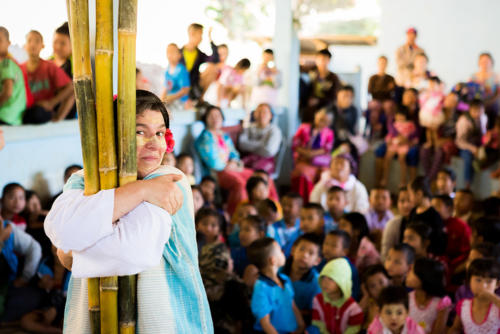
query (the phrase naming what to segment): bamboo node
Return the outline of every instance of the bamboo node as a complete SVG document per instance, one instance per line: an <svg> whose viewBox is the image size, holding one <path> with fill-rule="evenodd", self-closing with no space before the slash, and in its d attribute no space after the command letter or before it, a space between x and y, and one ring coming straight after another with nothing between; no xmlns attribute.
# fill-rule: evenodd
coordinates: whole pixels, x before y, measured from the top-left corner
<svg viewBox="0 0 500 334"><path fill-rule="evenodd" d="M75 75L73 79L74 83L82 82L85 82L87 80L92 80L92 76L87 74L82 74L77 77Z"/></svg>
<svg viewBox="0 0 500 334"><path fill-rule="evenodd" d="M125 28L120 28L119 27L118 32L121 33L129 35L136 35L136 31L135 29Z"/></svg>
<svg viewBox="0 0 500 334"><path fill-rule="evenodd" d="M105 49L96 49L95 52L96 54L111 55L111 57L114 53L114 51L113 50Z"/></svg>
<svg viewBox="0 0 500 334"><path fill-rule="evenodd" d="M135 327L136 323L135 321L122 321L124 322L120 322L120 327L125 328L130 328Z"/></svg>
<svg viewBox="0 0 500 334"><path fill-rule="evenodd" d="M118 287L114 286L101 286L100 289L100 291L118 291Z"/></svg>
<svg viewBox="0 0 500 334"><path fill-rule="evenodd" d="M89 311L98 311L96 312L100 311L100 306L98 305L96 306L89 307Z"/></svg>
<svg viewBox="0 0 500 334"><path fill-rule="evenodd" d="M100 166L99 171L106 174L107 173L112 172L118 169L117 167L101 167Z"/></svg>

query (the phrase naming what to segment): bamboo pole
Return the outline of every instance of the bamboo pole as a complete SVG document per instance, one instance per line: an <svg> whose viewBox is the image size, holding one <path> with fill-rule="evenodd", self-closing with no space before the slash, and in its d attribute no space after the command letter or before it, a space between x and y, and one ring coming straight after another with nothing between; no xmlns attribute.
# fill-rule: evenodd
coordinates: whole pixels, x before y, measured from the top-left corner
<svg viewBox="0 0 500 334"><path fill-rule="evenodd" d="M136 117L136 41L137 19L137 0L120 0L119 6L118 29L118 115L117 119L118 135L119 182L120 186L136 180L137 176L136 145L135 125ZM120 334L135 334L136 320L136 276L120 277L119 287L120 322Z"/></svg>
<svg viewBox="0 0 500 334"><path fill-rule="evenodd" d="M117 165L113 103L113 0L96 0L96 35L95 58L96 93L96 105L100 184L101 190L110 189L117 187ZM101 312L100 325L102 334L118 334L118 277L100 277L100 300Z"/></svg>
<svg viewBox="0 0 500 334"><path fill-rule="evenodd" d="M89 25L88 4L87 0L67 0L68 14L68 19L70 31L73 54L73 75L76 105L78 113L81 140L84 171L85 195L90 195L96 193L99 189L98 152L96 125L96 117L92 84L92 77L90 56L89 35ZM88 307L92 333L100 333L99 278L88 279Z"/></svg>

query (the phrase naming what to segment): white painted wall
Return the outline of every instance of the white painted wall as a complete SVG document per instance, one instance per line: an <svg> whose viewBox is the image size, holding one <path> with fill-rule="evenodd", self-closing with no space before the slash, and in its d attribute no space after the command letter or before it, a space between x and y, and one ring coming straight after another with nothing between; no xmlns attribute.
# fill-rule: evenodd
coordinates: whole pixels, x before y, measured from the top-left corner
<svg viewBox="0 0 500 334"><path fill-rule="evenodd" d="M381 54L389 56L389 72L394 75L395 71L394 53L397 47L404 43L406 38L405 32L408 27L413 26L418 30L418 36L417 43L424 48L430 60L429 68L435 71L444 80L448 87L460 81L467 80L471 74L477 70L477 57L483 51L489 51L497 61L500 61L500 46L498 34L500 30L500 1L492 0L419 0L380 0L381 9L381 31L378 44L372 47L356 46L332 46L334 57L332 67L334 71L345 72L353 71L356 66L360 66L363 76L363 87L367 87L368 77L376 71L376 57ZM366 101L366 93L362 97ZM500 70L497 65L497 72Z"/></svg>

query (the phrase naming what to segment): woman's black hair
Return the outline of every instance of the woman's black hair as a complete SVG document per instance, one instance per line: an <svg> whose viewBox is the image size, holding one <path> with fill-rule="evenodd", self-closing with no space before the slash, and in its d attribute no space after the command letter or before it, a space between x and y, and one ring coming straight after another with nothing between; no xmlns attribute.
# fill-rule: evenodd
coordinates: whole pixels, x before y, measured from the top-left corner
<svg viewBox="0 0 500 334"><path fill-rule="evenodd" d="M140 115L146 110L152 110L161 112L167 129L169 128L170 124L169 118L169 114L165 105L158 96L151 92L144 90L136 90L136 115ZM114 99L113 105L115 116L115 121L118 116L117 115L118 99Z"/></svg>
<svg viewBox="0 0 500 334"><path fill-rule="evenodd" d="M59 34L66 35L69 37L70 37L69 27L68 22L64 22L63 24L56 29L55 33Z"/></svg>
<svg viewBox="0 0 500 334"><path fill-rule="evenodd" d="M446 294L445 287L445 275L444 266L439 262L435 260L428 258L418 258L415 262L413 269L415 274L421 282L421 287L429 296L438 297L442 297Z"/></svg>
<svg viewBox="0 0 500 334"><path fill-rule="evenodd" d="M246 189L249 199L252 197L252 193L253 189L257 187L260 183L262 183L266 186L269 184L262 178L257 176L253 176L249 178L246 184Z"/></svg>
<svg viewBox="0 0 500 334"><path fill-rule="evenodd" d="M13 191L13 190L17 188L21 188L22 190L26 192L26 191L23 186L18 183L10 183L6 185L5 185L2 191L2 197L1 195L2 200L4 199L6 195Z"/></svg>
<svg viewBox="0 0 500 334"><path fill-rule="evenodd" d="M472 276L478 276L493 279L500 280L500 270L499 265L494 259L490 258L486 258L482 259L476 259L471 262L467 270L467 277L466 282L470 284L470 280Z"/></svg>
<svg viewBox="0 0 500 334"><path fill-rule="evenodd" d="M427 179L423 176L418 176L411 182L409 186L414 192L421 191L424 197L428 198L432 198L432 193Z"/></svg>
<svg viewBox="0 0 500 334"><path fill-rule="evenodd" d="M142 113L146 110L153 110L161 112L162 116L163 116L166 128L168 129L170 125L169 116L167 109L165 105L158 96L151 92L144 90L136 90L136 115L140 115Z"/></svg>
<svg viewBox="0 0 500 334"><path fill-rule="evenodd" d="M388 286L382 290L378 299L377 302L380 309L385 305L403 304L408 312L409 308L409 304L408 293L405 287L401 286Z"/></svg>
<svg viewBox="0 0 500 334"><path fill-rule="evenodd" d="M365 216L360 213L356 212L351 212L346 214L345 213L342 218L350 222L353 232L354 230L359 231L358 239L358 243L363 237L368 237L369 235L369 231L367 223Z"/></svg>
<svg viewBox="0 0 500 334"><path fill-rule="evenodd" d="M219 111L221 115L223 120L225 119L221 108L220 107L209 104L206 104L204 107L204 111L200 118L204 125L207 126L207 118L210 112L215 109Z"/></svg>

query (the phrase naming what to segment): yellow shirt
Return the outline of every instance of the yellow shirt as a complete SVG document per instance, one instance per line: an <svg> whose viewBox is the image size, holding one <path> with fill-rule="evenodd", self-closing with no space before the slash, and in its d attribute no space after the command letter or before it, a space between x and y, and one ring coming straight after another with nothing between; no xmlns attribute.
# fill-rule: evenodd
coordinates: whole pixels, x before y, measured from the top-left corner
<svg viewBox="0 0 500 334"><path fill-rule="evenodd" d="M197 56L197 49L191 51L186 49L184 49L183 52L183 54L187 70L190 72L192 69Z"/></svg>

